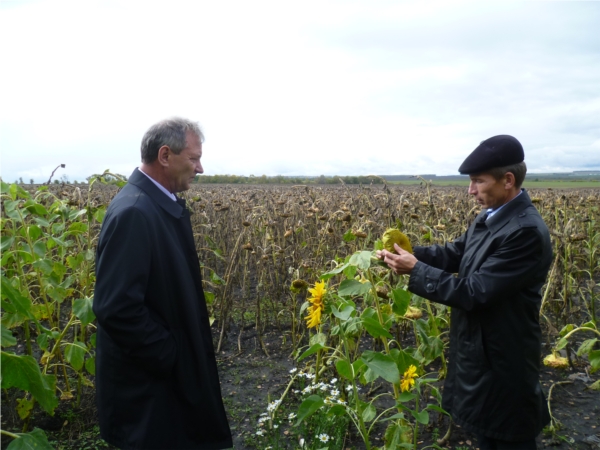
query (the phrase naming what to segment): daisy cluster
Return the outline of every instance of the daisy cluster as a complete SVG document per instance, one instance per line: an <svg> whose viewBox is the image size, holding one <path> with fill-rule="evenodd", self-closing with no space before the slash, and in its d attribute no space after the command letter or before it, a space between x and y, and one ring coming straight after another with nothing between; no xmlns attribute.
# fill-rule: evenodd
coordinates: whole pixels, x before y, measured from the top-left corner
<svg viewBox="0 0 600 450"><path fill-rule="evenodd" d="M299 378L304 378L308 380L312 380L315 378L315 374L306 372L300 371L297 376ZM294 368L290 370L290 373L293 374L297 372L297 370L298 369Z"/></svg>
<svg viewBox="0 0 600 450"><path fill-rule="evenodd" d="M334 378L327 383L322 381L315 383L311 381L315 378L315 374L299 372L298 377L305 378L311 382L303 390L298 389L293 392L297 394L309 395L314 393L325 396L325 404L332 406L336 404L341 404L345 406L346 402L340 398L340 391L337 386L338 379Z"/></svg>
<svg viewBox="0 0 600 450"><path fill-rule="evenodd" d="M268 413L262 413L259 418L258 421L257 425L259 428L257 432L256 433L257 436L262 436L265 434L264 423L270 420L270 417Z"/></svg>
<svg viewBox="0 0 600 450"><path fill-rule="evenodd" d="M281 404L281 400L279 399L270 403L267 407L267 412L261 413L258 420L257 425L259 429L256 433L257 436L263 436L266 432L264 428L264 423L274 419L274 414L277 407ZM273 421L272 426L273 429L277 429L279 426L279 424Z"/></svg>
<svg viewBox="0 0 600 450"><path fill-rule="evenodd" d="M348 404L343 399L342 394L338 385L338 379L334 378L328 382L320 381L315 383L315 374L298 370L297 368L292 368L289 372L292 376L304 381L303 385L307 383L307 386L302 389L293 390L294 394L309 395L314 393L324 397L324 402L327 406L342 405ZM276 419L276 411L282 402L281 398L268 403L266 412L260 414L257 425L258 429L255 434L260 437L267 435L267 428L264 423L270 422L272 429L278 429L281 421ZM324 432L316 436L320 442L325 443L332 438ZM292 412L286 417L291 425L297 417L297 414ZM349 386L351 390L353 386Z"/></svg>

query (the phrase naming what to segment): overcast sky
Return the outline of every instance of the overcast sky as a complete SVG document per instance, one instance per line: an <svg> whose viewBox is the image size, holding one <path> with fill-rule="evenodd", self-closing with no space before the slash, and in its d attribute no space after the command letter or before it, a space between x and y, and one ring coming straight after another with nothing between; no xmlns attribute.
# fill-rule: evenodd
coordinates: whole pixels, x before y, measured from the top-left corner
<svg viewBox="0 0 600 450"><path fill-rule="evenodd" d="M127 175L139 164L139 144L144 133L154 122L175 115L198 121L206 134L203 162L206 174L277 175L456 174L458 166L480 141L497 134L512 134L522 142L530 173L600 169L600 1L350 1L263 1L259 0L127 1L0 0L0 118L1 174L4 180L45 181L58 163L67 165L55 175L77 181L106 169Z"/></svg>

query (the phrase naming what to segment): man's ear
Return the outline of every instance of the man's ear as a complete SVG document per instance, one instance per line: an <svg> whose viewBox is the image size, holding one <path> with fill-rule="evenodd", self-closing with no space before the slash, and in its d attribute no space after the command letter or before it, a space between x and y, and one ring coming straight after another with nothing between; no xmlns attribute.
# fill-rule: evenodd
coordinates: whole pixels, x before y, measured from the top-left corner
<svg viewBox="0 0 600 450"><path fill-rule="evenodd" d="M169 158L171 154L170 146L164 145L163 146L159 148L158 153L157 159L161 166L168 166L169 164Z"/></svg>
<svg viewBox="0 0 600 450"><path fill-rule="evenodd" d="M509 190L513 188L515 185L515 177L513 173L511 172L507 172L505 175L505 189Z"/></svg>

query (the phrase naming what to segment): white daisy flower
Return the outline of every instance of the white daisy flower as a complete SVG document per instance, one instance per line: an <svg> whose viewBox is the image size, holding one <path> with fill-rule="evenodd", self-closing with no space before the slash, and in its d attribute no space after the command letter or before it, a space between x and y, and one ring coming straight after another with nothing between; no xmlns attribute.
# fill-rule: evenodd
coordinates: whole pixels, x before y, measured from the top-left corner
<svg viewBox="0 0 600 450"><path fill-rule="evenodd" d="M330 438L327 434L323 433L321 433L321 434L317 436L320 441L324 443L328 442Z"/></svg>
<svg viewBox="0 0 600 450"><path fill-rule="evenodd" d="M297 368L293 368L288 372L291 374L295 373L296 371L297 373Z"/></svg>
<svg viewBox="0 0 600 450"><path fill-rule="evenodd" d="M281 400L276 400L272 402L267 406L267 411L269 412L273 412L281 402Z"/></svg>
<svg viewBox="0 0 600 450"><path fill-rule="evenodd" d="M296 414L292 412L292 414L291 412L288 416L288 420L292 420L298 416Z"/></svg>

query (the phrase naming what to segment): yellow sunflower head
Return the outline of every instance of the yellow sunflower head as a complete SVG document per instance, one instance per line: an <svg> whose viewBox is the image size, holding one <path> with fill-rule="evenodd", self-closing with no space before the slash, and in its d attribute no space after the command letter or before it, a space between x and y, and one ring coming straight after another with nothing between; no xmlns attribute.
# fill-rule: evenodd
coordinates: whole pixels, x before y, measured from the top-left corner
<svg viewBox="0 0 600 450"><path fill-rule="evenodd" d="M404 372L403 377L400 385L402 393L408 391L416 384L414 379L418 377L417 372L416 374L417 369L414 365L410 365L408 369Z"/></svg>
<svg viewBox="0 0 600 450"><path fill-rule="evenodd" d="M307 315L305 318L308 328L314 328L321 324L321 316L322 308L318 305L312 305L307 310Z"/></svg>
<svg viewBox="0 0 600 450"><path fill-rule="evenodd" d="M325 281L320 281L322 282L316 282L314 288L308 289L309 293L311 294L311 298L308 300L313 303L316 301L322 301L323 296L326 292L325 285Z"/></svg>
<svg viewBox="0 0 600 450"><path fill-rule="evenodd" d="M326 292L325 286L325 282L324 281L320 282L316 282L314 288L308 289L311 295L311 297L307 300L312 304L307 309L307 316L304 318L307 322L307 327L312 328L317 327L321 322L322 311L324 310L324 296Z"/></svg>
<svg viewBox="0 0 600 450"><path fill-rule="evenodd" d="M410 365L408 369L405 371L403 376L407 378L409 377L414 378L418 376L416 373L417 369L416 366L412 365Z"/></svg>

